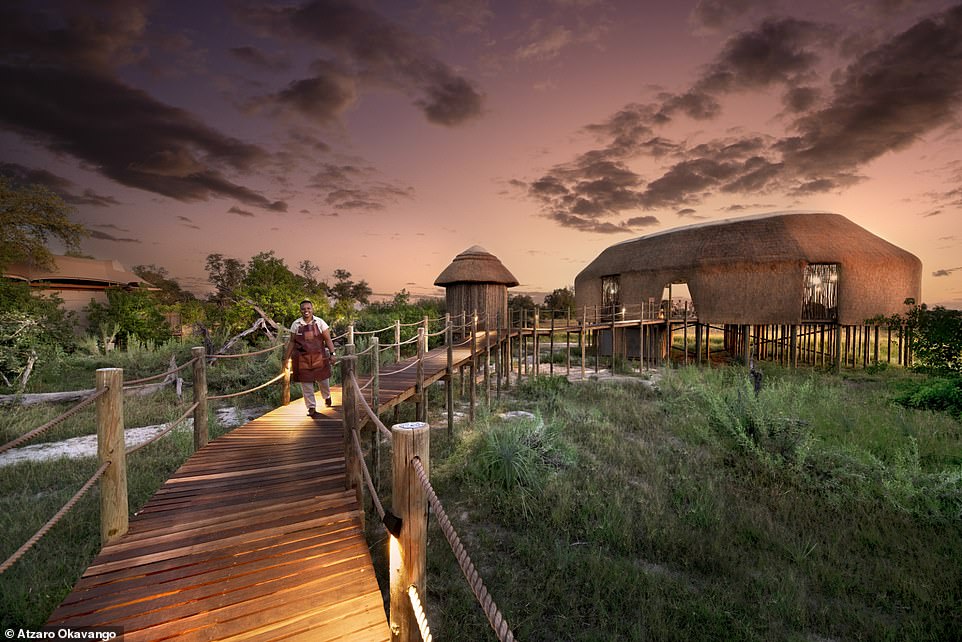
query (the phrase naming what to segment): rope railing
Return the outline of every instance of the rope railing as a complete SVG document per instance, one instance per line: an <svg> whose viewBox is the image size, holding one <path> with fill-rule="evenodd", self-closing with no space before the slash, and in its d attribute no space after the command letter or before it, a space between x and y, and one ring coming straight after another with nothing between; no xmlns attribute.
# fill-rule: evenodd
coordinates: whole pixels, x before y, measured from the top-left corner
<svg viewBox="0 0 962 642"><path fill-rule="evenodd" d="M355 329L354 334L357 335L380 334L378 333L384 332L388 330L394 330L395 326L394 324L386 327L378 330L360 331Z"/></svg>
<svg viewBox="0 0 962 642"><path fill-rule="evenodd" d="M433 642L433 638L421 600L415 585L411 585L407 591L415 616L419 631L423 642Z"/></svg>
<svg viewBox="0 0 962 642"><path fill-rule="evenodd" d="M196 402L189 406L187 410L178 418L168 423L164 429L146 441L126 449L125 454L130 455L151 444L157 441L169 433L187 418L196 409L199 404Z"/></svg>
<svg viewBox="0 0 962 642"><path fill-rule="evenodd" d="M366 463L361 467L365 483L370 493L373 505L382 521L385 516L386 512L380 500L374 485ZM358 457L358 461L364 462L363 450L361 447L357 431L354 428L351 432L355 451Z"/></svg>
<svg viewBox="0 0 962 642"><path fill-rule="evenodd" d="M125 381L125 388L136 386L136 385L149 382L161 378L165 378L178 372L195 363L196 358L192 358L182 365L158 374L139 379Z"/></svg>
<svg viewBox="0 0 962 642"><path fill-rule="evenodd" d="M355 375L352 371L349 378L356 395L356 398L361 400L361 407L379 430L388 438L392 438L392 434L380 420L375 412L371 408L364 397L361 393L363 389L359 386Z"/></svg>
<svg viewBox="0 0 962 642"><path fill-rule="evenodd" d="M415 457L412 461L415 471L434 511L439 524L466 579L488 620L501 642L513 642L514 636L507 622L488 591L452 525L442 505L429 481L419 458Z"/></svg>
<svg viewBox="0 0 962 642"><path fill-rule="evenodd" d="M242 391L228 394L208 396L208 401L232 398L251 393L264 388L280 380L285 376L285 372L282 372L268 381L258 386Z"/></svg>
<svg viewBox="0 0 962 642"><path fill-rule="evenodd" d="M64 421L95 401L106 393L108 389L103 389L93 393L73 406L69 409L60 415L39 427L1 446L0 447L0 453L7 451L29 441L40 434Z"/></svg>
<svg viewBox="0 0 962 642"><path fill-rule="evenodd" d="M103 475L112 463L111 461L106 461L97 469L93 475L60 510L0 566L0 575L14 564L27 552L52 528L66 515L86 493Z"/></svg>
<svg viewBox="0 0 962 642"><path fill-rule="evenodd" d="M418 365L418 360L415 359L413 362L404 367L399 369L386 372L379 372L379 376L383 377L398 374Z"/></svg>
<svg viewBox="0 0 962 642"><path fill-rule="evenodd" d="M259 350L247 353L227 354L216 354L208 355L208 359L214 360L247 357L261 355L270 352L286 345L285 343L278 343L278 344Z"/></svg>

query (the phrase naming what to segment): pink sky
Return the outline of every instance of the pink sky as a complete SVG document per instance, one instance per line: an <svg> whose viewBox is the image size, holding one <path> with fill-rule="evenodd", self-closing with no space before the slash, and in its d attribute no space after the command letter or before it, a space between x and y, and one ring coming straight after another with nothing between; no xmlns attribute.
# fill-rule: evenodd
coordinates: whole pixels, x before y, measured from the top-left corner
<svg viewBox="0 0 962 642"><path fill-rule="evenodd" d="M433 281L456 254L477 243L497 255L522 283L517 290L543 292L573 284L575 275L605 247L622 240L691 223L782 210L836 211L922 259L924 302L962 308L962 4L879 0L855 3L728 0L653 3L558 0L487 2L483 0L225 2L3 2L0 23L4 100L0 102L0 173L48 184L77 206L76 218L96 233L82 248L95 257L164 267L188 289L205 289L204 257L214 252L244 260L261 251L274 250L292 269L308 258L328 274L343 266L381 293L435 294Z"/></svg>

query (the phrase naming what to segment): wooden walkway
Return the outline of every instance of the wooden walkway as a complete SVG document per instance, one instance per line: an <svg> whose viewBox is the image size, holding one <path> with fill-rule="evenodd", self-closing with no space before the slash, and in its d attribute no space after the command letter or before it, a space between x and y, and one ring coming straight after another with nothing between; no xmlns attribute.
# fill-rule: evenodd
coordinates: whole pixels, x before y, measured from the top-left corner
<svg viewBox="0 0 962 642"><path fill-rule="evenodd" d="M52 614L47 624L72 627L123 626L125 642L172 640L311 640L388 641L391 637L363 526L363 513L353 490L346 491L340 389L332 386L335 408L323 408L323 418L310 419L300 399L266 414L209 443L189 458L130 521L129 533L102 549L62 604ZM381 370L379 411L387 410L413 395L417 367L398 372L414 361L410 358ZM428 352L423 363L426 384L444 377L447 361L446 346ZM471 359L470 344L454 349L454 367ZM484 335L480 332L479 351L484 351Z"/></svg>

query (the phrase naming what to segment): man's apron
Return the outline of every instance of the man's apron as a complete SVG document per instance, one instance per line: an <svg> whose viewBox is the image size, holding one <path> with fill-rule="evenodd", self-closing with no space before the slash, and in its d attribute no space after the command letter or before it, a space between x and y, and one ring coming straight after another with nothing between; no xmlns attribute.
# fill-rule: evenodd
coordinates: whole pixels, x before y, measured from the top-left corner
<svg viewBox="0 0 962 642"><path fill-rule="evenodd" d="M309 324L301 325L294 336L295 346L292 359L293 369L292 379L297 382L306 382L321 381L331 377L331 363L327 355L322 335L315 321Z"/></svg>

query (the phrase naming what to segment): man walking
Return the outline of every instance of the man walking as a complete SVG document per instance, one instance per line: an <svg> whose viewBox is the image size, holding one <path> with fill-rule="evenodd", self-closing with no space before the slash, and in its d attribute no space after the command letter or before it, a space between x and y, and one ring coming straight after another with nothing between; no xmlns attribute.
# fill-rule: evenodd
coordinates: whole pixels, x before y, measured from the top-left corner
<svg viewBox="0 0 962 642"><path fill-rule="evenodd" d="M300 303L301 318L295 320L290 329L291 336L285 352L284 363L293 357L293 380L300 383L305 404L311 417L317 416L314 382L318 382L326 406L332 406L330 383L331 369L335 359L334 346L330 335L328 323L313 315L313 303L306 299Z"/></svg>

